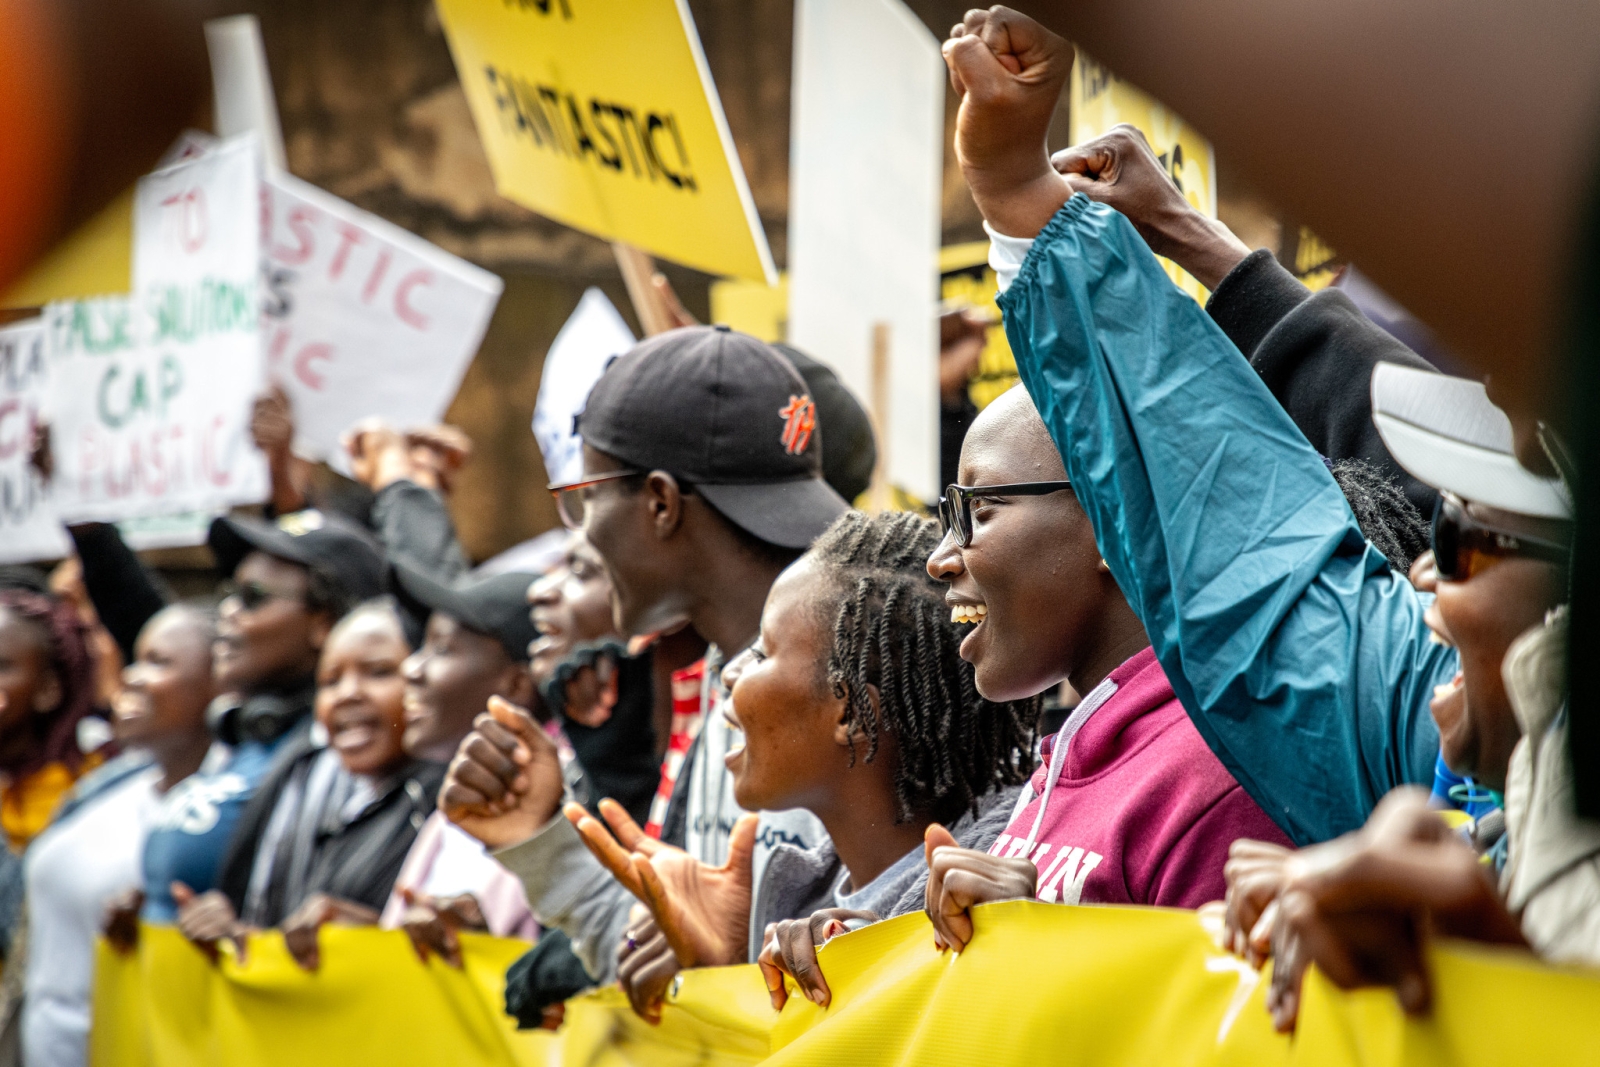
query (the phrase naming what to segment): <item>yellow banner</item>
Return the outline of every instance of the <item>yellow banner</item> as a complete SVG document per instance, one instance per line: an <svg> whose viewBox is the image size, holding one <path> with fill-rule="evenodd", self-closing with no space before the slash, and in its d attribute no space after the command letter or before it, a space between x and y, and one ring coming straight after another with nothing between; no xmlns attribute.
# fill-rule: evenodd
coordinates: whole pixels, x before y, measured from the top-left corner
<svg viewBox="0 0 1600 1067"><path fill-rule="evenodd" d="M1174 112L1134 86L1117 77L1079 49L1070 81L1070 110L1073 144L1080 144L1106 134L1117 124L1126 123L1141 129L1163 167L1192 206L1213 219L1217 213L1214 151L1209 141ZM1160 260L1179 288L1203 303L1209 294L1197 280L1168 260Z"/></svg>
<svg viewBox="0 0 1600 1067"><path fill-rule="evenodd" d="M827 1010L795 996L775 1015L754 966L691 971L681 975L658 1029L635 1019L615 989L573 1000L560 1033L516 1033L502 1011L503 971L526 945L483 937L465 938L465 970L418 964L403 934L366 929L324 929L323 971L310 976L290 962L276 934L253 938L243 967L227 957L215 968L171 929L147 928L138 953L126 959L101 946L90 1062L96 1067L295 1064L299 1067L452 1067L799 1064L969 1065L1036 1067L1042 1063L1126 1067L1166 1064L1322 1067L1457 1065L1463 1067L1600 1063L1600 974L1540 966L1526 955L1451 943L1432 954L1436 1008L1427 1020L1406 1019L1385 989L1339 993L1313 973L1308 978L1296 1036L1275 1035L1263 1004L1265 977L1215 947L1193 913L1155 909L1063 906L1020 901L977 908L973 943L960 957L936 952L926 918L911 915L838 938L819 955L834 997Z"/></svg>
<svg viewBox="0 0 1600 1067"><path fill-rule="evenodd" d="M777 275L686 0L435 0L499 193L555 220L602 237L631 243L655 254L707 272L774 283Z"/></svg>

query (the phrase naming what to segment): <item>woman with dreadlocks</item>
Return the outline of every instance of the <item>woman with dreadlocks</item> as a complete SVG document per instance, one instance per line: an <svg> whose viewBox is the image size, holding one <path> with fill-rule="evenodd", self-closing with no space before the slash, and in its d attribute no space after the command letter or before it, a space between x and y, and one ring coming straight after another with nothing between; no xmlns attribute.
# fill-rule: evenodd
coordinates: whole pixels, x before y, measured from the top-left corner
<svg viewBox="0 0 1600 1067"><path fill-rule="evenodd" d="M0 588L0 783L0 825L11 848L19 852L48 825L62 797L81 775L100 762L99 754L86 754L80 746L80 724L89 717L105 718L106 711L95 708L96 677L87 629L71 605L42 590L14 585ZM111 732L102 720L102 729L83 735L102 741Z"/></svg>
<svg viewBox="0 0 1600 1067"><path fill-rule="evenodd" d="M636 852L630 856L582 809L568 809L601 860L652 909L654 927L634 929L622 948L619 977L640 1013L652 1018L661 991L678 966L738 962L756 955L771 924L817 914L818 934L921 909L924 899L923 833L934 822L949 822L958 842L983 849L1006 824L1020 784L1032 769L1031 738L1039 707L1033 698L995 705L977 694L971 667L956 654L961 635L924 563L939 541L936 524L906 513L868 516L853 511L840 518L774 583L766 601L758 640L723 670L732 695L727 718L743 732L744 743L726 756L738 804L749 811L806 808L821 820L830 838L813 850L777 845L753 892L748 868L755 818L735 828L729 866L712 870L661 844L639 839L615 805L603 804L605 817ZM774 969L769 986L780 1004L783 986Z"/></svg>

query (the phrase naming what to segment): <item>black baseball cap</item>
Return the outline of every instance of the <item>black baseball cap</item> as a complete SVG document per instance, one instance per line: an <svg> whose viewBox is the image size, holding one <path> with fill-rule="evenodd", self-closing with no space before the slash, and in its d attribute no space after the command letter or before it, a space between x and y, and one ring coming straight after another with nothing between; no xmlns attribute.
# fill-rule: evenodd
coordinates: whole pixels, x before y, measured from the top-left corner
<svg viewBox="0 0 1600 1067"><path fill-rule="evenodd" d="M663 469L687 482L727 519L764 542L803 550L850 505L822 479L822 445L817 408L808 387L793 365L768 344L724 326L692 326L669 331L646 340L610 364L593 388L576 426L586 445L645 470Z"/></svg>
<svg viewBox="0 0 1600 1067"><path fill-rule="evenodd" d="M877 451L874 433L868 413L852 392L846 387L832 368L791 345L776 342L771 346L786 357L804 379L816 403L818 425L826 428L825 446L821 455L823 479L845 500L852 502L869 487L876 462Z"/></svg>
<svg viewBox="0 0 1600 1067"><path fill-rule="evenodd" d="M273 523L246 517L223 516L212 521L207 540L221 572L231 575L249 552L257 551L316 570L357 602L379 596L383 590L384 559L382 549L366 529L343 517L313 508L279 516Z"/></svg>
<svg viewBox="0 0 1600 1067"><path fill-rule="evenodd" d="M529 659L528 648L538 633L531 620L527 595L529 587L538 575L514 572L453 584L439 581L403 559L392 563L390 572L392 588L404 607L423 617L435 611L448 615L468 630L497 639L514 662L524 663Z"/></svg>

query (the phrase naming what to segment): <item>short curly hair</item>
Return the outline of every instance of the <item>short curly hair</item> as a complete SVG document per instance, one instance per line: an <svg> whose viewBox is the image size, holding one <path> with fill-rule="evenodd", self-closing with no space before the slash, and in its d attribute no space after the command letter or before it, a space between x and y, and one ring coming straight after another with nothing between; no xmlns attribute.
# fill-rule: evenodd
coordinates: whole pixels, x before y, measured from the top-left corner
<svg viewBox="0 0 1600 1067"><path fill-rule="evenodd" d="M834 522L808 551L826 582L817 604L834 635L824 669L824 683L848 704L848 723L861 729L868 739L867 762L876 758L882 730L895 734L900 752L895 784L899 820L908 821L919 811L943 822L977 810L979 799L996 787L1022 783L1033 770L1033 739L1040 708L1039 698L1001 703L986 701L976 690L973 668L957 653L963 634L951 620L942 585L927 574L926 562L941 540L937 523L910 513L892 512L870 516L851 510ZM867 687L876 686L880 698L875 709Z"/></svg>

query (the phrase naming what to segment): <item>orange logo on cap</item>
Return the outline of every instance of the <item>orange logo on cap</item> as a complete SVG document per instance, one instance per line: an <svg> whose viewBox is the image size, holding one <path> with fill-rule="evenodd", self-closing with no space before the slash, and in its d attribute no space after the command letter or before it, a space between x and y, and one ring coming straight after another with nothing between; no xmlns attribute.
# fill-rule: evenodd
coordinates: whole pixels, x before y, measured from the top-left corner
<svg viewBox="0 0 1600 1067"><path fill-rule="evenodd" d="M789 454L801 454L806 448L816 427L814 403L809 396L790 396L788 404L779 410L779 415L786 421L781 437L781 442Z"/></svg>

